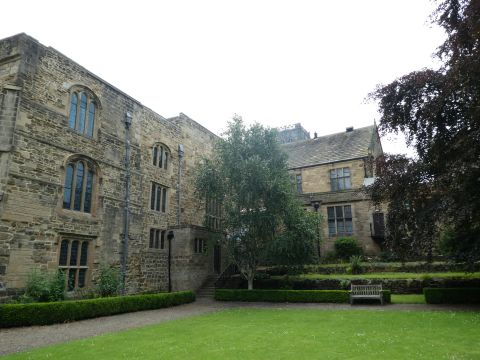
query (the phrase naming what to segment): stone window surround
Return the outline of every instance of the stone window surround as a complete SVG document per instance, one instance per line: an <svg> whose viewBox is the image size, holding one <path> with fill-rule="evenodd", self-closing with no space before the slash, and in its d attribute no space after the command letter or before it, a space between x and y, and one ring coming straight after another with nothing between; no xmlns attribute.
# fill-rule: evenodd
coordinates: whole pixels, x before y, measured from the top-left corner
<svg viewBox="0 0 480 360"><path fill-rule="evenodd" d="M68 90L66 111L67 125L67 130L79 135L81 135L89 139L96 139L97 131L99 129L100 117L101 110L102 108L100 100L90 88L84 85L80 84L76 84L71 86ZM74 128L69 127L71 108L71 104L72 94L76 93L78 95L83 92L87 95L87 103L85 121L85 129L83 133L81 133ZM95 106L94 124L92 136L87 135L87 129L89 113L89 106L91 102L94 102ZM77 118L79 117L80 97L78 97L77 101Z"/></svg>
<svg viewBox="0 0 480 360"><path fill-rule="evenodd" d="M149 235L148 251L162 251L166 250L166 231L165 229L157 228L150 228Z"/></svg>
<svg viewBox="0 0 480 360"><path fill-rule="evenodd" d="M351 181L352 177L352 173L350 167L340 167L338 168L330 169L329 171L330 189L332 191L339 191L348 190L352 189L352 183ZM338 176L338 170L342 170L342 176ZM345 176L345 171L347 171L349 176ZM338 185L342 184L342 186Z"/></svg>
<svg viewBox="0 0 480 360"><path fill-rule="evenodd" d="M202 255L207 253L207 243L206 239L197 237L195 237L193 242L193 246L194 254Z"/></svg>
<svg viewBox="0 0 480 360"><path fill-rule="evenodd" d="M61 176L60 182L61 184L61 192L58 197L57 209L57 213L64 215L67 214L74 218L79 218L83 219L88 218L94 218L98 216L99 206L99 196L102 183L102 175L101 170L97 162L91 158L83 154L74 154L66 157L59 169ZM89 164L94 170L94 175L92 196L91 211L88 213L81 211L72 210L63 208L64 192L65 181L67 165L78 161L81 160Z"/></svg>
<svg viewBox="0 0 480 360"><path fill-rule="evenodd" d="M206 227L213 230L220 230L222 226L222 221L223 217L222 212L222 207L219 201L211 198L207 198L205 204L206 205L205 210L205 215Z"/></svg>
<svg viewBox="0 0 480 360"><path fill-rule="evenodd" d="M92 272L94 263L94 250L96 246L95 242L96 238L95 236L89 236L81 234L74 234L66 233L62 234L62 232L58 241L57 252L57 259L56 263L59 270L63 269L67 271L66 278L67 276L66 282L68 282L68 269L86 269L85 284L83 288L87 288L91 283ZM73 266L69 265L71 253L71 248L73 241L79 241L79 244L77 258L77 265ZM68 246L67 261L66 265L60 265L61 247L63 241L68 241ZM87 261L85 266L80 266L81 248L81 244L88 241ZM78 277L79 272L77 271L75 284L79 283L78 282ZM66 283L66 287L68 290L68 283ZM75 286L75 290L79 287Z"/></svg>
<svg viewBox="0 0 480 360"><path fill-rule="evenodd" d="M348 237L353 236L355 232L354 219L354 204L348 203L342 203L338 204L329 204L325 206L327 227L326 226L327 233L329 238L344 237ZM343 211L343 218L345 221L345 206L350 206L351 218L347 218L347 219L351 219L352 225L352 229L351 233L344 233L342 234L338 233L338 229L336 211L336 207L339 207L337 206L341 206ZM331 207L335 208L334 209L335 215L335 226L336 232L335 234L331 234L329 229L329 225L328 208L330 208Z"/></svg>
<svg viewBox="0 0 480 360"><path fill-rule="evenodd" d="M171 168L172 162L172 153L167 145L161 142L155 142L151 148L151 159L150 164L155 167L163 170L167 171ZM155 154L155 149L156 151L156 157Z"/></svg>
<svg viewBox="0 0 480 360"><path fill-rule="evenodd" d="M169 187L151 180L150 185L149 210L156 213L160 213L167 214L169 207L169 195L170 191Z"/></svg>

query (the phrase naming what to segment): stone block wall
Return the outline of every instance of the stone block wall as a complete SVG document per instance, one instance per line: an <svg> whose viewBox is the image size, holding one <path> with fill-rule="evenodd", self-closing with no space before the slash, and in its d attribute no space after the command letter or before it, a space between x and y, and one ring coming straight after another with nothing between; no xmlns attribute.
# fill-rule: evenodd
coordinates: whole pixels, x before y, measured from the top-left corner
<svg viewBox="0 0 480 360"><path fill-rule="evenodd" d="M125 113L132 113L132 123L129 134L131 182L130 199L129 258L127 280L128 292L163 290L168 288L166 272L167 262L166 252L148 248L150 228L170 229L178 225L178 213L183 224L202 226L204 216L204 206L194 195L191 185L195 165L211 151L215 135L184 115L171 120L162 117L52 48L46 47L27 35L21 34L0 42L0 180L0 285L0 289L17 289L23 287L27 274L34 268L55 271L58 267L60 242L65 238L90 239L89 255L92 259L88 282L95 280L99 266L103 262L119 266L122 257L124 232L126 168L125 164L126 142ZM63 196L66 166L73 159L87 159L96 166L92 212L88 213L63 209ZM82 88L94 94L97 107L93 137L89 138L69 128L70 95L73 88ZM151 182L160 184L168 189L167 211L163 212L150 210ZM160 142L170 150L169 168L163 169L153 165L152 147ZM185 255L197 265L189 267L194 274L185 278L205 276L208 271L196 271L207 258L193 261L194 255ZM178 144L185 146L184 158L179 157ZM182 171L179 179L179 164ZM196 286L197 280L189 283Z"/></svg>

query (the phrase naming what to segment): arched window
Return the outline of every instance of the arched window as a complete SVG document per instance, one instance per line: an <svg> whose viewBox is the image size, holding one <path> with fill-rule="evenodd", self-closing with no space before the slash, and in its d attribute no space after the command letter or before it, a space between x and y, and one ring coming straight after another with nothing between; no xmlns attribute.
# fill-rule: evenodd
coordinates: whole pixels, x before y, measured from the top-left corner
<svg viewBox="0 0 480 360"><path fill-rule="evenodd" d="M168 149L165 145L161 144L155 144L152 150L152 155L153 165L166 170L168 168L169 158L169 153L170 153Z"/></svg>
<svg viewBox="0 0 480 360"><path fill-rule="evenodd" d="M92 209L92 200L94 188L95 170L94 166L83 160L76 160L76 161L69 163L66 167L63 203L63 208L87 213L91 213Z"/></svg>
<svg viewBox="0 0 480 360"><path fill-rule="evenodd" d="M86 91L75 91L71 93L69 121L69 127L79 133L89 137L93 137L96 111L96 104L92 95Z"/></svg>

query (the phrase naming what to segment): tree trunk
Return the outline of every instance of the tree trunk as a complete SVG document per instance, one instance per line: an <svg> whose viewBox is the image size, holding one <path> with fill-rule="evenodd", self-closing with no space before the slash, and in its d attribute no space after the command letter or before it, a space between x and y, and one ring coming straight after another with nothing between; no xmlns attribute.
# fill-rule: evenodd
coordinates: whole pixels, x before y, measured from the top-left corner
<svg viewBox="0 0 480 360"><path fill-rule="evenodd" d="M248 280L248 290L252 290L253 288L253 276L249 276L247 282Z"/></svg>

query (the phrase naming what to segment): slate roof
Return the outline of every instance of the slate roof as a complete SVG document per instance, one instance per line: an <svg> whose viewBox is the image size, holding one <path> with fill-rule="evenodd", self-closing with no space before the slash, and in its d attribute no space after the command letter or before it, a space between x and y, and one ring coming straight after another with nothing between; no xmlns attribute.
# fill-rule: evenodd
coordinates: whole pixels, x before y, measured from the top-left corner
<svg viewBox="0 0 480 360"><path fill-rule="evenodd" d="M349 132L344 132L323 136L313 139L283 144L282 147L286 152L288 156L288 167L292 169L352 159L369 156L369 149L372 144L373 134L376 133L375 125L363 127Z"/></svg>

